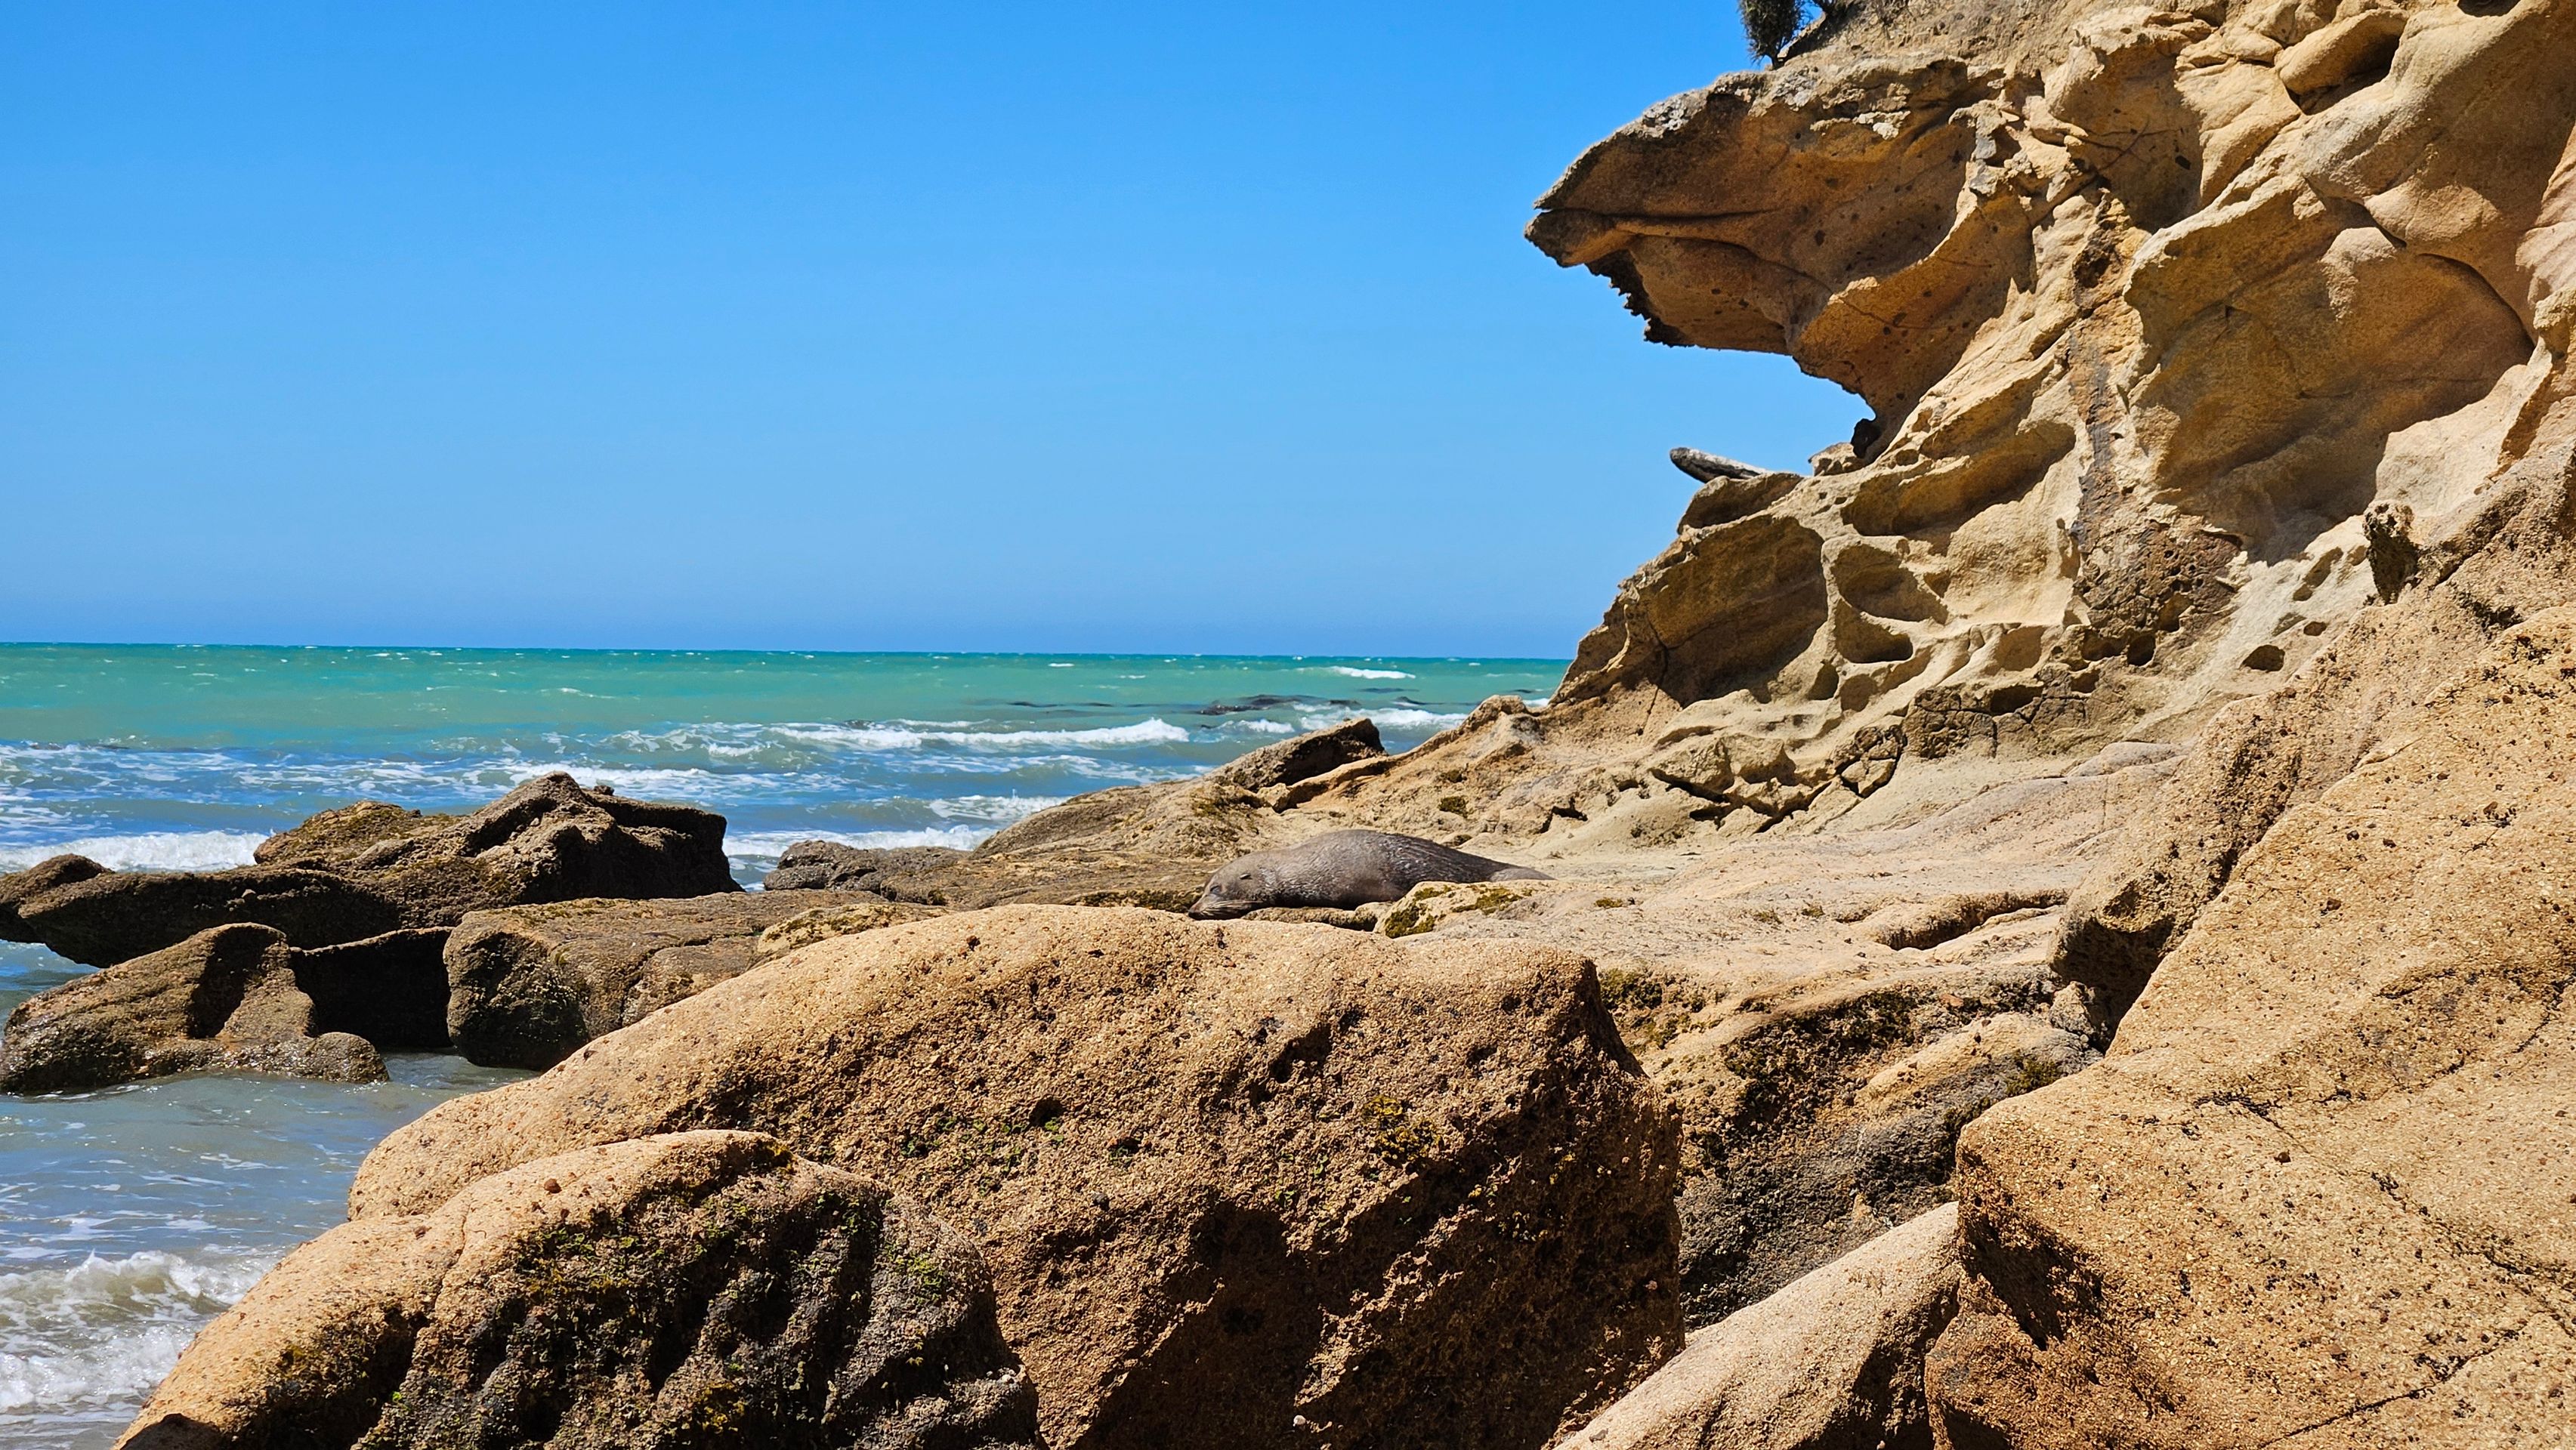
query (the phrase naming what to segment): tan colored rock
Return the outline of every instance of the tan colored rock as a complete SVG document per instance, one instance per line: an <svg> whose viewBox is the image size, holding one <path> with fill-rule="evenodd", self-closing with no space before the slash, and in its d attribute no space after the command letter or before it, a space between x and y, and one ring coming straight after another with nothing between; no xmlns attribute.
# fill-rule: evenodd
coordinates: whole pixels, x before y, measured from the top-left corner
<svg viewBox="0 0 2576 1450"><path fill-rule="evenodd" d="M1564 1443L1564 1450L1840 1450L1849 1447L1913 1450L1933 1444L1923 1386L1923 1355L1954 1314L1959 1277L1956 1206L1943 1206L1913 1220L1712 1326L1691 1333L1683 1352Z"/></svg>
<svg viewBox="0 0 2576 1450"><path fill-rule="evenodd" d="M362 1038L330 1028L298 980L297 953L273 928L244 924L212 928L179 944L37 993L12 1010L0 1041L0 1091L23 1093L76 1091L195 1071L259 1072L357 1082L383 1080L386 1071L378 1051Z"/></svg>
<svg viewBox="0 0 2576 1450"><path fill-rule="evenodd" d="M1002 1330L1026 1363L1050 1445L1267 1445L1298 1436L1297 1417L1333 1442L1536 1445L1590 1413L1678 1347L1672 1123L1611 1032L1590 967L1571 953L1507 943L1414 946L1320 926L1199 922L1137 909L1001 908L890 928L812 945L601 1038L543 1077L446 1104L380 1145L351 1191L359 1224L432 1211L478 1179L557 1152L669 1131L725 1127L772 1133L803 1156L870 1175L973 1233L994 1270Z"/></svg>
<svg viewBox="0 0 2576 1450"><path fill-rule="evenodd" d="M416 1447L541 1443L563 1450L722 1445L1023 1446L1035 1444L1035 1400L994 1323L990 1285L972 1242L909 1202L843 1170L795 1158L775 1140L748 1133L690 1132L564 1153L476 1183L431 1213L347 1224L300 1248L194 1342L121 1441L122 1450L242 1450L281 1445Z"/></svg>
<svg viewBox="0 0 2576 1450"><path fill-rule="evenodd" d="M1932 1361L1932 1391L1953 1445L2202 1447L2418 1444L2535 1447L2565 1444L2576 1406L2576 968L2576 609L2535 616L2415 715L2407 738L2278 819L2164 961L2096 1069L1986 1114L1961 1138L1959 1189L1971 1284Z"/></svg>
<svg viewBox="0 0 2576 1450"><path fill-rule="evenodd" d="M446 1027L458 1054L487 1066L550 1067L585 1043L738 974L794 945L936 914L936 909L888 903L867 895L812 891L739 892L648 901L590 899L470 913L447 939L444 955Z"/></svg>

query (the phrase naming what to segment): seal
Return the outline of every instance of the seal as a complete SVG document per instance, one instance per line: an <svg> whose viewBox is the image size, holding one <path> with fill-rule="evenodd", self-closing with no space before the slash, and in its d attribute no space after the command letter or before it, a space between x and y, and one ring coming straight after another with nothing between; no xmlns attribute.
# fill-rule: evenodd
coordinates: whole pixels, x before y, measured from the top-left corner
<svg viewBox="0 0 2576 1450"><path fill-rule="evenodd" d="M1353 829L1327 833L1293 846L1247 854L1216 870L1189 915L1201 918L1229 918L1267 907L1341 908L1399 899L1421 882L1475 882L1522 879L1551 880L1545 873L1466 853L1414 836Z"/></svg>

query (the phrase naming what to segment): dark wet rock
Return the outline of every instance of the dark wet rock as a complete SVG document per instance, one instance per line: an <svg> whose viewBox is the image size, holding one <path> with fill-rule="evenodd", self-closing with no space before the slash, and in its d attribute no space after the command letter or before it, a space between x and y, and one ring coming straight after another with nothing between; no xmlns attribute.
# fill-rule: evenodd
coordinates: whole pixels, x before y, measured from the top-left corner
<svg viewBox="0 0 2576 1450"><path fill-rule="evenodd" d="M326 812L262 844L252 866L209 872L109 872L80 857L59 857L0 880L0 937L39 942L71 960L102 967L167 947L214 926L251 922L275 928L294 946L310 948L353 942L398 930L452 926L470 910L581 897L668 897L737 890L722 849L724 818L691 807L635 801L581 788L567 775L555 774L526 782L492 805L464 817L425 815L374 801Z"/></svg>
<svg viewBox="0 0 2576 1450"><path fill-rule="evenodd" d="M344 1225L296 1251L193 1344L119 1444L126 1450L262 1450L285 1446L451 1447L543 1444L555 1450L679 1450L683 1447L853 1446L876 1450L955 1450L1036 1444L1036 1398L996 1327L991 1282L971 1240L906 1199L839 1168L794 1157L773 1137L692 1131L572 1152L486 1179L430 1213Z"/></svg>
<svg viewBox="0 0 2576 1450"><path fill-rule="evenodd" d="M25 1093L75 1091L188 1072L216 1070L269 1073L357 1082L379 1080L386 1074L379 1052L362 1038L335 1029L299 980L297 951L274 929L249 923L212 928L173 946L38 993L12 1011L0 1040L0 1090Z"/></svg>
<svg viewBox="0 0 2576 1450"><path fill-rule="evenodd" d="M907 889L906 879L936 872L964 859L966 851L943 847L861 848L820 840L795 843L788 848L763 883L765 891L819 890L864 891L900 900Z"/></svg>

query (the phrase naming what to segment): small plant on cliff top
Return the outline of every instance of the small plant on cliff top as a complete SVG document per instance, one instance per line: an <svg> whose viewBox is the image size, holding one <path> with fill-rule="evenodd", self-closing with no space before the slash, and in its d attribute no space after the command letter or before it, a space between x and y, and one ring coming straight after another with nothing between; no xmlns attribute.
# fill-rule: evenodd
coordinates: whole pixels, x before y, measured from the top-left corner
<svg viewBox="0 0 2576 1450"><path fill-rule="evenodd" d="M1806 0L1739 0L1742 22L1749 47L1756 56L1776 62L1797 34L1806 12Z"/></svg>

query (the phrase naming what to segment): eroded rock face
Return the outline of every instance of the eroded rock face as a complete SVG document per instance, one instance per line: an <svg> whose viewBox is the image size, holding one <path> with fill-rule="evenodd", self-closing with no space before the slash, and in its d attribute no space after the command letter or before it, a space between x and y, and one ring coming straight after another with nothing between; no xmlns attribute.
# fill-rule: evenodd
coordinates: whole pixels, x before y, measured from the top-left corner
<svg viewBox="0 0 2576 1450"><path fill-rule="evenodd" d="M932 908L896 905L863 894L791 890L648 901L584 900L470 913L445 941L442 1009L456 1052L487 1066L550 1067L582 1045L808 941L936 914ZM784 925L789 931L774 941L763 934Z"/></svg>
<svg viewBox="0 0 2576 1450"><path fill-rule="evenodd" d="M2412 716L2404 737L2271 825L2156 971L2098 1068L1987 1113L1961 1138L1959 1186L1970 1285L1932 1361L1932 1390L1954 1446L2555 1445L2566 1439L2576 1342L2576 910L2576 610L2539 614Z"/></svg>
<svg viewBox="0 0 2576 1450"><path fill-rule="evenodd" d="M925 1450L1035 1444L1035 1399L995 1326L989 1281L972 1241L909 1201L840 1169L795 1158L776 1140L748 1133L684 1132L565 1153L477 1182L432 1212L347 1224L300 1248L193 1343L119 1444L122 1450L251 1450L278 1445L417 1447L502 1444L625 1450L629 1447L849 1445Z"/></svg>
<svg viewBox="0 0 2576 1450"><path fill-rule="evenodd" d="M812 945L591 1044L544 1077L444 1105L379 1147L351 1191L358 1226L434 1211L476 1180L553 1153L682 1129L737 1128L773 1134L803 1156L871 1175L973 1233L994 1271L1001 1328L1029 1368L1048 1444L1460 1443L1537 1446L1606 1401L1678 1346L1673 1125L1611 1029L1588 964L1558 949L1448 942L1435 951L1312 925L1206 924L1134 909L1007 908L945 917Z"/></svg>
<svg viewBox="0 0 2576 1450"><path fill-rule="evenodd" d="M1586 153L1544 197L1530 237L1555 259L1605 275L1664 343L1781 352L1864 398L1874 417L1789 487L1722 478L1687 512L1679 538L1624 586L1509 770L1478 770L1480 740L1444 743L1437 766L1475 784L1464 835L1575 837L1628 800L1692 791L1701 829L1745 812L1769 821L1845 811L1931 761L2078 758L2119 737L2182 739L2219 703L2269 690L2371 602L2400 589L2488 511L2487 485L2546 450L2572 309L2576 14L2560 1L2154 6L1934 3L1842 6L1788 63L1669 99ZM1408 802L1368 823L1431 835L1439 787L1423 779Z"/></svg>
<svg viewBox="0 0 2576 1450"><path fill-rule="evenodd" d="M1947 1204L1899 1227L1715 1325L1692 1333L1683 1352L1565 1443L1568 1450L1808 1450L1929 1450L1935 1441L1923 1389L1924 1354L1955 1313L1958 1283L1957 1209Z"/></svg>
<svg viewBox="0 0 2576 1450"><path fill-rule="evenodd" d="M58 857L0 881L0 935L39 943L76 962L103 967L164 948L214 926L248 922L273 927L299 948L338 945L399 930L450 927L471 910L570 898L683 896L736 890L722 848L724 818L691 807L632 801L581 788L559 773L526 782L496 803L465 817L426 815L374 801L326 812L261 844L253 866L213 872L110 872L78 857Z"/></svg>
<svg viewBox="0 0 2576 1450"><path fill-rule="evenodd" d="M219 1070L271 1073L355 1082L382 1080L387 1074L377 1049L333 1016L383 991L382 1000L359 1009L394 1017L416 985L399 980L353 981L347 964L292 949L282 934L268 927L242 924L212 928L173 946L38 993L12 1010L0 1041L0 1091L26 1093L74 1091L187 1072Z"/></svg>

